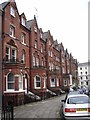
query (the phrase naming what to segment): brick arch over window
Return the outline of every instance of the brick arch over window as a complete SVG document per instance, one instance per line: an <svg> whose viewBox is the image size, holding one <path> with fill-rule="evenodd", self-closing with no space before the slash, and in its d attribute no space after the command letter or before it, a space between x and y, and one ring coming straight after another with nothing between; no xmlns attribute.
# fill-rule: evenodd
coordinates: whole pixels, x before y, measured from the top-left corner
<svg viewBox="0 0 90 120"><path fill-rule="evenodd" d="M17 48L17 46L14 41L14 40L11 39L9 42L6 43L12 46Z"/></svg>

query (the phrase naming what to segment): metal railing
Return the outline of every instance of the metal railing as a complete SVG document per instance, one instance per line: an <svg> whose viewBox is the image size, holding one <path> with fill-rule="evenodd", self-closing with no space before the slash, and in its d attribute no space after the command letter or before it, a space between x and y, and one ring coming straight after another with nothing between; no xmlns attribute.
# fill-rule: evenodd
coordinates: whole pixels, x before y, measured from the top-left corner
<svg viewBox="0 0 90 120"><path fill-rule="evenodd" d="M1 113L2 117L1 115L1 120L14 120L14 113L13 106L11 105L6 105L8 106L3 106L2 109L2 115Z"/></svg>

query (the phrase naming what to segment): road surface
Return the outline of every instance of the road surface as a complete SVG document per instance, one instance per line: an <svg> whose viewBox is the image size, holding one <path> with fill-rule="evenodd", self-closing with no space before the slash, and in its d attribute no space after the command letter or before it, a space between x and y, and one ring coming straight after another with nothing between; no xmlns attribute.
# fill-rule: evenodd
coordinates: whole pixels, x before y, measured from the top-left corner
<svg viewBox="0 0 90 120"><path fill-rule="evenodd" d="M55 118L53 119L61 118L60 114L61 102L60 101L65 98L65 95L61 95L61 96L52 97L52 98L42 101L31 103L25 105L19 106L15 108L14 109L14 117L17 118Z"/></svg>

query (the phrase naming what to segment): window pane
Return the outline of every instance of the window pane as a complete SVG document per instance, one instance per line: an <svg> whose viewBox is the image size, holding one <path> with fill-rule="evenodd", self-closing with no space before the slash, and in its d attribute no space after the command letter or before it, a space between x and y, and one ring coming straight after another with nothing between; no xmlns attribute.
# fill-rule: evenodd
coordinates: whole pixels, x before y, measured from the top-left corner
<svg viewBox="0 0 90 120"><path fill-rule="evenodd" d="M7 85L8 85L8 89L14 89L14 76L11 72L8 76Z"/></svg>
<svg viewBox="0 0 90 120"><path fill-rule="evenodd" d="M23 89L23 77L24 76L20 75L19 80L19 89Z"/></svg>
<svg viewBox="0 0 90 120"><path fill-rule="evenodd" d="M14 33L15 29L11 24L10 26L10 35L14 37Z"/></svg>
<svg viewBox="0 0 90 120"><path fill-rule="evenodd" d="M8 89L14 89L14 84L12 83L8 83Z"/></svg>
<svg viewBox="0 0 90 120"><path fill-rule="evenodd" d="M10 48L8 47L6 47L6 61L9 61L10 57Z"/></svg>
<svg viewBox="0 0 90 120"><path fill-rule="evenodd" d="M25 27L25 20L22 16L21 22L23 26L24 25Z"/></svg>
<svg viewBox="0 0 90 120"><path fill-rule="evenodd" d="M15 17L15 11L13 7L11 5L10 10L10 14Z"/></svg>
<svg viewBox="0 0 90 120"><path fill-rule="evenodd" d="M40 82L40 77L36 76L36 87L40 87L41 85L40 86L41 80Z"/></svg>

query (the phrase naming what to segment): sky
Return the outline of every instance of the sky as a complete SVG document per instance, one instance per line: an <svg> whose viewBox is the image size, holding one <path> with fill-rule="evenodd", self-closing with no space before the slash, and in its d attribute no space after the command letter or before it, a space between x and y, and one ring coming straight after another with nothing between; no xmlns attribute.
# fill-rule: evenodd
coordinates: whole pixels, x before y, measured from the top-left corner
<svg viewBox="0 0 90 120"><path fill-rule="evenodd" d="M15 0L16 2L19 13L20 14L24 12L28 21L34 18L34 15L36 15L38 26L40 28L42 28L43 32L50 30L52 37L53 35L54 40L57 40L59 44L60 43L62 42L65 50L67 48L69 53L71 53L74 58L80 63L87 62L88 60L88 4L89 0ZM5 1L7 0L0 0L0 3Z"/></svg>

